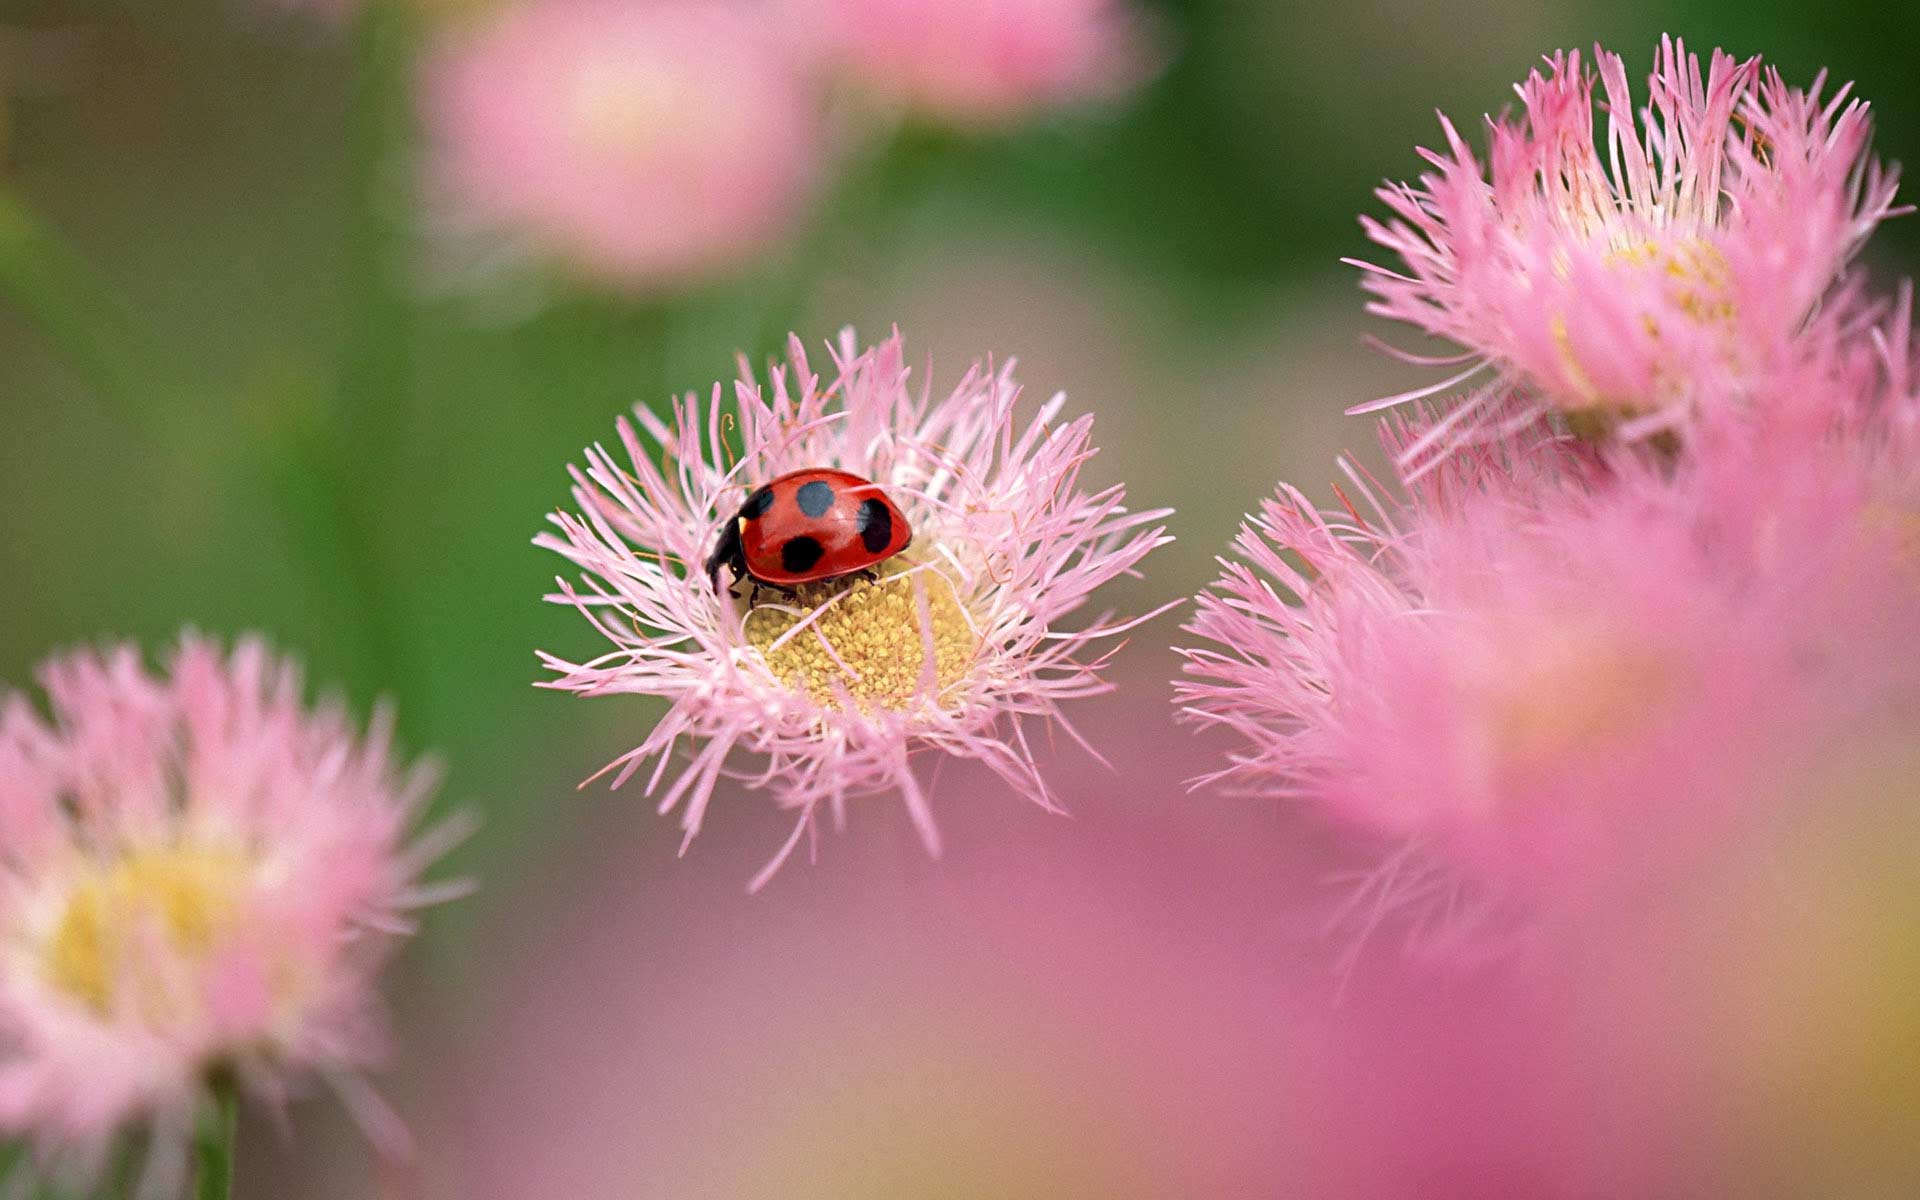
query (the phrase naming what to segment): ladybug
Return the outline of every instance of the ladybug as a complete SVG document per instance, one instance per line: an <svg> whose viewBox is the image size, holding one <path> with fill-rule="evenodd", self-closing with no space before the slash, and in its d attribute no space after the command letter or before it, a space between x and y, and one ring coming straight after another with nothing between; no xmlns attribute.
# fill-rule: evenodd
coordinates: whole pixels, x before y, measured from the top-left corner
<svg viewBox="0 0 1920 1200"><path fill-rule="evenodd" d="M808 468L784 474L752 491L720 534L705 567L716 592L721 590L720 573L723 566L758 584L789 591L802 584L838 578L862 572L906 549L912 532L904 514L875 483L851 473L831 468Z"/></svg>

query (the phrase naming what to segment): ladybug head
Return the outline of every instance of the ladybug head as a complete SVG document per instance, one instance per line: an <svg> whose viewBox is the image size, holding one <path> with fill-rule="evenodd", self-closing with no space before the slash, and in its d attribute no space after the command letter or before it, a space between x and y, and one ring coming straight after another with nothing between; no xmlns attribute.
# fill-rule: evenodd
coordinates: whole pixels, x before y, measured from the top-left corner
<svg viewBox="0 0 1920 1200"><path fill-rule="evenodd" d="M739 532L740 518L734 517L725 522L704 568L716 593L723 591L720 575L722 568L730 568L737 579L746 574L743 550Z"/></svg>

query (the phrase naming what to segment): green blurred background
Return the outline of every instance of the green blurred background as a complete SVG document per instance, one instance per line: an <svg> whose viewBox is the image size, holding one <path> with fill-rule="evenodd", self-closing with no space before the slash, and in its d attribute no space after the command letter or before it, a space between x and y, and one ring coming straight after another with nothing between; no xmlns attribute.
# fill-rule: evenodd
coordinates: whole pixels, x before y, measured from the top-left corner
<svg viewBox="0 0 1920 1200"><path fill-rule="evenodd" d="M483 896L436 915L403 977L403 1014L424 978L453 979L477 931L543 884L583 834L582 809L640 801L573 785L639 737L653 711L643 701L586 703L535 689L534 647L590 654L592 635L571 611L539 603L561 562L528 544L547 511L567 501L565 467L627 407L731 375L733 351L770 352L768 300L784 264L665 306L566 295L531 320L509 323L413 288L404 144L366 171L353 139L397 136L366 116L393 102L404 46L377 28L373 76L355 76L355 31L240 0L10 0L0 8L0 96L4 96L5 271L35 287L46 279L20 259L20 221L44 221L123 316L132 350L105 361L103 389L12 303L0 303L0 680L19 685L50 649L111 635L162 645L180 628L265 631L364 708L379 694L396 698L407 744L440 753L450 766L443 802L477 807L486 824L456 865L487 880ZM1883 156L1920 162L1920 6L1890 1L1813 6L1782 1L1165 3L1155 7L1171 57L1159 78L1113 111L1057 117L997 140L922 146L910 175L857 225L839 228L829 269L805 280L797 331L814 346L848 322L877 337L894 322L948 384L974 356L1018 354L1029 389L1062 390L1102 415L1100 481L1126 479L1136 504L1177 506L1176 543L1116 600L1133 606L1189 593L1205 582L1238 517L1282 476L1318 491L1336 452L1371 440L1342 410L1410 376L1360 345L1368 324L1344 256L1366 252L1354 219L1382 177L1412 174L1439 107L1460 118L1501 107L1542 51L1605 41L1642 77L1661 32L1771 58L1796 82L1827 66L1874 102ZM630 849L636 874L691 869L743 882L784 829L784 817L739 815L753 835L675 866L668 821ZM1908 217L1877 238L1868 262L1883 284L1920 262L1920 224ZM1131 651L1123 687L1164 691L1170 656ZM345 448L352 478L328 480L328 448Z"/></svg>

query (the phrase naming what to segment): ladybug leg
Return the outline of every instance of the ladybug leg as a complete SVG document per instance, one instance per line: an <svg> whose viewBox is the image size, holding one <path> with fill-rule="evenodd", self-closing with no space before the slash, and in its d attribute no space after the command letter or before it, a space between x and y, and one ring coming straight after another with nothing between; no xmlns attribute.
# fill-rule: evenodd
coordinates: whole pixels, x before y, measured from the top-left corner
<svg viewBox="0 0 1920 1200"><path fill-rule="evenodd" d="M756 580L752 586L748 606L750 608L758 608L760 601L760 597L764 587Z"/></svg>
<svg viewBox="0 0 1920 1200"><path fill-rule="evenodd" d="M878 586L880 580L877 572L871 568L867 568L858 572L858 576L865 579L872 586Z"/></svg>

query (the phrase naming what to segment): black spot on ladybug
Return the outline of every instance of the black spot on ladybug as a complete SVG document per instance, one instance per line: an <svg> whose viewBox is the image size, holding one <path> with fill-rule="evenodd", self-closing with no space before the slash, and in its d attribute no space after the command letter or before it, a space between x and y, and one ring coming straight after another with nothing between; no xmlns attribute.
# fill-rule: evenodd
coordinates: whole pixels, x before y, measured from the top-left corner
<svg viewBox="0 0 1920 1200"><path fill-rule="evenodd" d="M817 518L823 515L832 507L835 498L833 489L830 484L819 480L815 480L802 485L796 493L796 500L803 514L810 518Z"/></svg>
<svg viewBox="0 0 1920 1200"><path fill-rule="evenodd" d="M878 499L866 499L859 505L856 516L856 525L863 545L870 553L879 554L886 550L893 538L893 524L891 515L886 504Z"/></svg>
<svg viewBox="0 0 1920 1200"><path fill-rule="evenodd" d="M763 486L750 494L739 510L739 517L750 520L756 519L764 515L770 508L773 502L773 492L771 487Z"/></svg>
<svg viewBox="0 0 1920 1200"><path fill-rule="evenodd" d="M816 538L802 535L788 540L783 546L781 552L783 569L790 574L800 574L808 571L816 565L824 555L824 548Z"/></svg>

